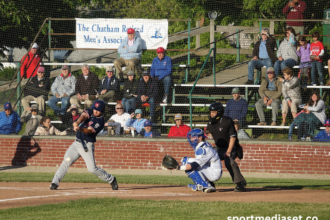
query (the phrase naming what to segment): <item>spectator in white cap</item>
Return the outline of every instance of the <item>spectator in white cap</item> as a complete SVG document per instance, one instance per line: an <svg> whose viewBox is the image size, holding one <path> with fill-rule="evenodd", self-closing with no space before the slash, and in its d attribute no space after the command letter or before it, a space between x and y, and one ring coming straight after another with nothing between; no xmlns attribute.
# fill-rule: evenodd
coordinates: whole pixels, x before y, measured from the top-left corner
<svg viewBox="0 0 330 220"><path fill-rule="evenodd" d="M117 73L118 79L122 81L123 79L123 73L122 68L123 66L128 67L129 72L130 70L135 71L135 66L139 64L141 59L142 49L141 38L137 36L136 35L135 31L133 28L129 28L127 31L128 36L127 37L123 39L118 48L118 52L120 55L120 57L114 61L114 63Z"/></svg>
<svg viewBox="0 0 330 220"><path fill-rule="evenodd" d="M26 57L25 55L24 55L21 60L20 73L21 78L28 78L33 77L37 75L37 69L40 65L41 61L42 61L40 56L37 53L38 47L37 43L34 43L31 48Z"/></svg>
<svg viewBox="0 0 330 220"><path fill-rule="evenodd" d="M191 129L189 126L183 124L182 121L182 115L179 113L177 113L174 117L175 123L176 125L171 127L169 133L167 137L176 138L180 137L185 138L187 137L187 133L192 130Z"/></svg>
<svg viewBox="0 0 330 220"><path fill-rule="evenodd" d="M76 78L72 75L70 71L70 67L67 65L63 65L61 69L62 73L60 76L56 77L51 87L51 91L53 95L53 97L48 101L48 105L53 109L55 113L59 118L59 121L65 115L67 107L69 103L70 98L75 92ZM57 102L62 102L61 107L60 109L57 105Z"/></svg>
<svg viewBox="0 0 330 220"><path fill-rule="evenodd" d="M31 110L30 106L30 102L35 100L39 108L39 114L44 115L45 115L45 101L47 100L50 88L50 80L49 78L44 76L45 74L45 69L43 66L39 66L37 72L37 76L33 77L29 83L28 83L24 89L24 96L25 96L22 100L22 104L24 108L25 111L30 110Z"/></svg>
<svg viewBox="0 0 330 220"><path fill-rule="evenodd" d="M245 119L247 114L248 108L248 104L246 100L242 98L241 99L239 88L233 88L232 91L233 99L228 100L226 104L224 115L225 116L229 117L234 121L239 121L242 127L244 127L245 123Z"/></svg>
<svg viewBox="0 0 330 220"><path fill-rule="evenodd" d="M125 109L126 111L126 113L131 113L134 111L135 107L135 102L137 95L138 80L137 82L135 79L135 75L134 71L129 71L127 74L128 78L129 79L125 80L123 91L123 98L121 103ZM131 99L133 99L129 102L126 102Z"/></svg>
<svg viewBox="0 0 330 220"><path fill-rule="evenodd" d="M116 94L119 90L119 83L118 78L114 75L115 69L113 66L108 66L106 69L106 73L107 75L100 83L99 89L97 94L96 97L96 98L105 102L111 101L110 102L116 101L115 100L115 96Z"/></svg>
<svg viewBox="0 0 330 220"><path fill-rule="evenodd" d="M140 134L142 130L143 128L144 130L144 123L148 120L143 118L142 117L142 110L140 109L136 109L134 113L133 112L128 120L127 119L126 125L130 130L134 130L137 134ZM136 119L133 118L136 117Z"/></svg>
<svg viewBox="0 0 330 220"><path fill-rule="evenodd" d="M25 127L25 131L23 135L28 136L33 136L36 130L39 125L39 123L42 118L42 116L38 114L38 107L36 104L32 104L30 110L25 110L21 116L21 119L20 119L22 123L26 123Z"/></svg>
<svg viewBox="0 0 330 220"><path fill-rule="evenodd" d="M162 85L163 83L164 91L164 95L162 99L162 102L166 104L168 100L168 97L171 84L172 67L172 63L171 58L165 55L165 50L162 46L157 49L157 57L153 59L150 72L151 77L157 78Z"/></svg>

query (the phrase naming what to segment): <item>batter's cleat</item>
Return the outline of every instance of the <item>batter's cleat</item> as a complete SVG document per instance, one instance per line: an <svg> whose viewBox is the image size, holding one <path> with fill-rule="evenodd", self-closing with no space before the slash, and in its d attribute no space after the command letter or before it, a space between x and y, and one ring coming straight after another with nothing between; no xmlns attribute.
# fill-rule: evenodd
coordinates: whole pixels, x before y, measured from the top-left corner
<svg viewBox="0 0 330 220"><path fill-rule="evenodd" d="M244 186L240 183L238 183L234 190L236 192L245 192L246 190Z"/></svg>
<svg viewBox="0 0 330 220"><path fill-rule="evenodd" d="M58 187L59 186L54 183L53 183L50 185L50 189L53 190L57 190Z"/></svg>
<svg viewBox="0 0 330 220"><path fill-rule="evenodd" d="M198 191L197 186L194 184L188 184L188 187L192 189L194 191Z"/></svg>
<svg viewBox="0 0 330 220"><path fill-rule="evenodd" d="M116 179L116 177L114 177L113 181L109 184L111 185L113 190L118 190L118 185Z"/></svg>
<svg viewBox="0 0 330 220"><path fill-rule="evenodd" d="M210 187L208 188L204 188L204 193L207 193L216 192L216 189L214 187Z"/></svg>

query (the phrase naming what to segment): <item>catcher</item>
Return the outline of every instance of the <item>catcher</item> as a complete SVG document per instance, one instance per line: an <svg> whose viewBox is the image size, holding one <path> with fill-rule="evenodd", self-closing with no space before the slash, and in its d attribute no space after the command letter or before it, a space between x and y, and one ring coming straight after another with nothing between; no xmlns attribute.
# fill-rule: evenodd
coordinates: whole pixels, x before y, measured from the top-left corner
<svg viewBox="0 0 330 220"><path fill-rule="evenodd" d="M197 128L188 132L187 137L189 143L192 147L195 153L195 158L186 157L182 158L181 162L181 166L176 164L178 163L173 159L176 166L175 169L185 171L189 178L191 178L195 184L188 184L188 187L195 191L202 191L206 193L216 192L215 185L213 182L219 180L222 174L222 168L220 160L218 154L209 143L205 141L205 137L204 133L201 129ZM172 169L166 163L166 159L168 162L168 156L165 156L163 160L163 165L167 168Z"/></svg>

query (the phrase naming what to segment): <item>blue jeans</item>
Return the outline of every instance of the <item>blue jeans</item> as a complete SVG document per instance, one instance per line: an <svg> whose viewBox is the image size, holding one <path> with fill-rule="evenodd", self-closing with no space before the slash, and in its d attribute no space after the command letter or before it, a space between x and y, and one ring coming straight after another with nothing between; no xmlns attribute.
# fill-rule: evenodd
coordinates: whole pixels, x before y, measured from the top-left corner
<svg viewBox="0 0 330 220"><path fill-rule="evenodd" d="M257 68L263 68L261 67L266 66L266 70L270 67L272 67L272 63L271 59L266 59L260 60L260 59L258 60L251 60L248 64L248 80L252 80L253 82L254 78L254 69ZM266 73L266 78L268 78L267 74Z"/></svg>
<svg viewBox="0 0 330 220"><path fill-rule="evenodd" d="M125 104L127 100L128 102L128 99L124 98L123 98L121 102L121 103L124 108L125 111L126 109L126 113L128 113L128 109L126 108L126 104Z"/></svg>
<svg viewBox="0 0 330 220"><path fill-rule="evenodd" d="M127 100L126 98L125 103L123 98L123 100L122 103L126 110L127 113L130 113L135 110L136 106L136 101L137 103L138 98L135 97L133 98ZM125 104L125 107L124 105ZM123 103L124 102L124 104Z"/></svg>
<svg viewBox="0 0 330 220"><path fill-rule="evenodd" d="M164 87L164 95L169 95L169 91L171 84L171 77L172 76L168 75L161 79L162 83L163 81Z"/></svg>
<svg viewBox="0 0 330 220"><path fill-rule="evenodd" d="M293 128L294 129L296 125L294 122L292 122L289 128L289 133L288 138L291 139L292 139ZM297 125L297 130L299 127L299 125Z"/></svg>
<svg viewBox="0 0 330 220"><path fill-rule="evenodd" d="M296 61L294 59L288 58L290 59L282 60L284 61L277 60L275 63L274 67L276 76L278 76L281 71L282 70L287 67L293 68L294 66L295 64L296 66Z"/></svg>
<svg viewBox="0 0 330 220"><path fill-rule="evenodd" d="M319 76L319 80L320 84L322 82L323 84L323 69L322 62L314 61L312 61L311 66L311 74L312 82L315 83L316 81L316 76L315 71L316 73L316 68L317 68Z"/></svg>
<svg viewBox="0 0 330 220"><path fill-rule="evenodd" d="M66 112L67 107L70 99L70 97L66 96L67 97L58 98L55 96L52 97L52 98L48 100L48 105L54 110L55 114L59 114L64 115ZM58 102L60 101L62 102L61 107L61 108L58 107L56 103Z"/></svg>
<svg viewBox="0 0 330 220"><path fill-rule="evenodd" d="M154 98L150 98L145 102L141 102L141 99L139 98L137 98L136 101L137 104L140 105L145 103L149 103L150 107L150 117L153 117L154 116L155 104L155 100Z"/></svg>

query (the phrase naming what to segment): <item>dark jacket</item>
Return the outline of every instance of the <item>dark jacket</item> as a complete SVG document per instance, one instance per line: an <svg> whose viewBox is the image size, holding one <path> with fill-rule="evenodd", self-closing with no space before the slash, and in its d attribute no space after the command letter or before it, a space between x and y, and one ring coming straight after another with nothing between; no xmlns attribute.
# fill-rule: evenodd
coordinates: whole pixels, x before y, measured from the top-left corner
<svg viewBox="0 0 330 220"><path fill-rule="evenodd" d="M82 74L78 76L77 81L75 85L75 93L77 94L84 95L88 94L89 95L94 95L98 94L95 92L98 90L99 84L99 80L96 74L90 72L86 81L83 74Z"/></svg>
<svg viewBox="0 0 330 220"><path fill-rule="evenodd" d="M43 77L42 80L38 81L38 76L36 76L31 79L30 83L27 84L24 90L24 96L26 96L30 95L36 98L42 95L48 96L48 95L50 88L50 79L47 77ZM43 86L39 88L39 84L43 84Z"/></svg>
<svg viewBox="0 0 330 220"><path fill-rule="evenodd" d="M266 43L266 47L268 55L274 64L277 60L274 50L276 43L274 38L270 36L269 36ZM259 60L259 50L260 44L262 40L261 38L255 45L253 51L253 56L257 56Z"/></svg>
<svg viewBox="0 0 330 220"><path fill-rule="evenodd" d="M107 92L111 90L114 90L115 92L119 91L119 87L120 87L118 80L118 78L113 75L110 79L109 84L108 86L108 76L105 77L100 83L100 84L99 88L98 93L102 93L100 92L105 89L107 90Z"/></svg>
<svg viewBox="0 0 330 220"><path fill-rule="evenodd" d="M146 84L144 80L139 81L137 98L141 98L142 95L148 96L150 98L157 98L158 92L158 82L157 80L150 77L149 81Z"/></svg>
<svg viewBox="0 0 330 220"><path fill-rule="evenodd" d="M129 99L135 97L132 95L137 95L137 90L139 82L133 79L132 81L126 80L124 84L123 92L124 94L123 93L123 98Z"/></svg>

